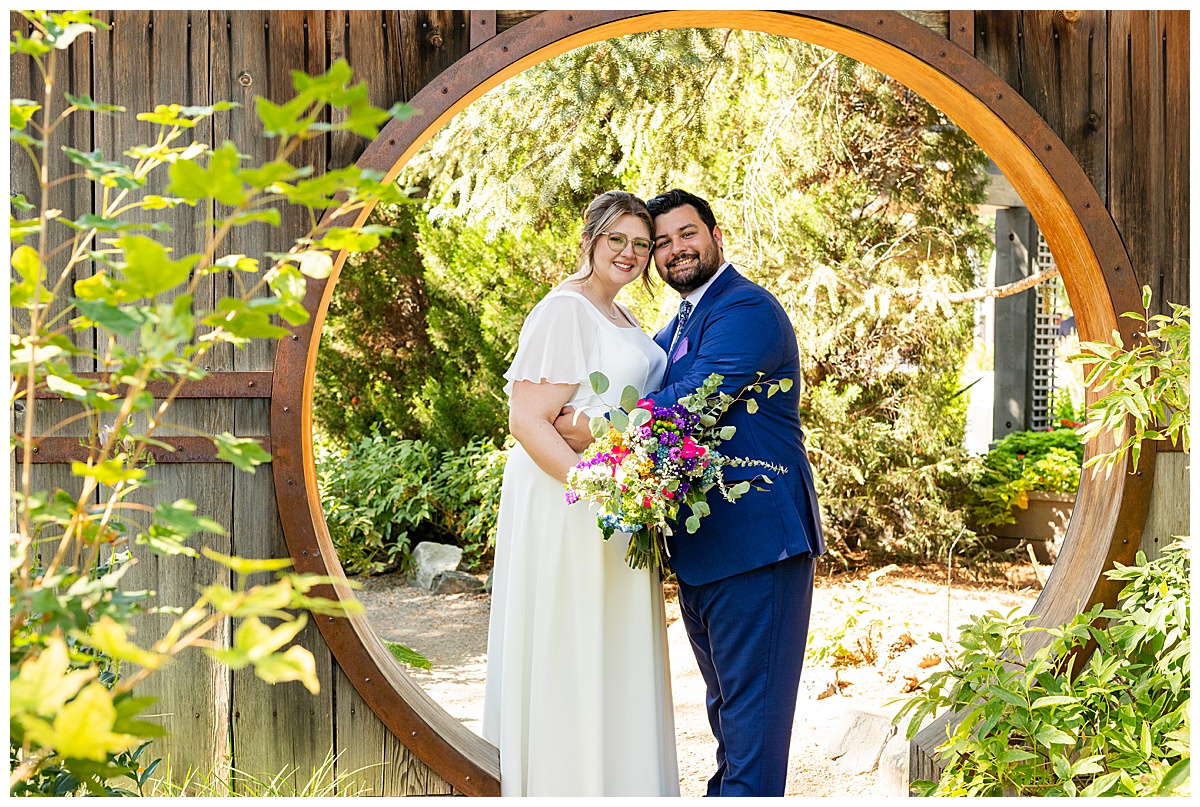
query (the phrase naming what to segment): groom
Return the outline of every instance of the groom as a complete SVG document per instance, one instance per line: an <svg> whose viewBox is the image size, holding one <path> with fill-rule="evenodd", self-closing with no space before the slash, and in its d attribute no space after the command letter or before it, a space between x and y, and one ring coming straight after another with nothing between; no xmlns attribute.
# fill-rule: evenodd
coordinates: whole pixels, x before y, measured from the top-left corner
<svg viewBox="0 0 1200 807"><path fill-rule="evenodd" d="M723 256L723 236L707 201L676 188L647 202L655 224L654 262L661 277L682 296L679 313L654 339L667 352L668 364L661 390L648 396L659 406L670 406L697 389L712 372L724 376L721 390L735 396L760 376L763 381L793 380L789 391L751 394L760 408L752 415L741 401L723 416L720 423L737 427L734 437L720 446L723 454L767 461L788 469L785 474L767 473L772 483L762 483L732 504L717 495L709 496L710 512L694 535L680 528L666 541L671 565L678 579L682 618L707 688L707 712L717 743L717 770L708 783L708 796L784 796L789 746L810 613L816 560L825 550L813 480L802 437L799 415L800 373L797 340L786 313L771 293L741 275ZM581 452L593 439L584 422L573 424L566 413L555 424L573 449ZM760 475L762 467L726 468L724 478L732 483ZM679 524L691 513L680 511Z"/></svg>

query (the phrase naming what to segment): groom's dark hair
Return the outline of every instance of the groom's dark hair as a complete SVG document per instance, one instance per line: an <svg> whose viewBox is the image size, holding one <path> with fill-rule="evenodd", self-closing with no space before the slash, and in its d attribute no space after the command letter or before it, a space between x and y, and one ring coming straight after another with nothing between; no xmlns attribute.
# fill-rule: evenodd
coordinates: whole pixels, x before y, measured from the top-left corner
<svg viewBox="0 0 1200 807"><path fill-rule="evenodd" d="M716 220L708 201L681 189L672 189L649 200L646 204L651 215L655 217L685 205L690 205L696 210L702 222L707 226L711 235L716 224Z"/></svg>

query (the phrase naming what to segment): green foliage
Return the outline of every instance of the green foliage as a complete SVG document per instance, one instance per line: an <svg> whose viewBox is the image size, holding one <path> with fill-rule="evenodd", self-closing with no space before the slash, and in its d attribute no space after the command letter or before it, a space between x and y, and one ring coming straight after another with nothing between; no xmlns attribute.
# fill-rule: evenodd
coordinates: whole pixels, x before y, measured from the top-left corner
<svg viewBox="0 0 1200 807"><path fill-rule="evenodd" d="M1120 594L1121 608L1104 610L1098 605L1055 630L1029 625L1035 617L994 612L975 616L961 628L958 651L949 670L935 673L928 679L928 690L909 700L892 721L898 724L911 712L906 735L912 739L925 717L948 708L959 718L938 750L946 765L938 782L919 781L912 784L921 795L964 796L1147 796L1189 794L1190 736L1189 546L1177 541L1152 562L1140 551L1133 566L1118 565L1105 576L1127 582ZM1048 633L1050 642L1034 653L1026 652L1026 641L1033 633ZM1071 668L1080 664L1078 655L1090 641L1097 647L1075 677Z"/></svg>
<svg viewBox="0 0 1200 807"><path fill-rule="evenodd" d="M272 683L298 680L315 693L319 687L313 656L292 641L308 620L294 611L343 616L357 607L308 595L328 579L285 571L290 559L254 560L220 555L205 546L203 556L222 567L190 608L155 606L153 592L126 590L121 581L138 552L198 557L189 543L197 533L226 534L225 527L199 514L190 500L143 505L130 495L155 483L148 448L165 445L155 437L185 382L202 378L205 356L222 341L238 347L255 338L278 338L309 318L302 305L307 277L325 277L332 268L332 249L372 249L385 229L315 229L261 268L258 258L223 253L224 241L235 229L256 222L278 226L281 204L298 204L316 222L316 206L336 205L335 218L378 201L396 203L403 194L376 173L348 167L309 180L310 169L287 162L302 141L341 129L370 137L390 113L366 105L365 86L350 86L350 67L338 60L322 77L293 76L297 97L283 107L261 106L262 118L279 144L274 159L262 166L245 166L236 145L194 142L197 123L236 106L225 102L202 108L167 104L135 116L153 125L154 143L133 145L115 159L55 142L60 125L75 113L120 115L124 109L68 94L61 111L48 81L42 105L15 98L9 106L13 138L31 162L37 187L14 188L14 208L28 215L39 198L38 217L13 222L10 359L13 380L10 404L25 414L9 445L22 454L10 551L10 793L118 795L133 792L113 781L128 777L141 792L154 765L142 767L138 757L162 726L142 718L155 699L132 696L137 684L195 645L230 668L252 667L257 676ZM40 75L54 76L59 55L79 35L106 26L86 12L23 12L34 32L13 32L12 52L31 56ZM73 489L35 490L30 468L36 440L76 422L83 424L87 460L72 463ZM157 234L170 232L179 205L210 209L227 204L226 217L202 228L202 250L176 255ZM209 436L221 458L250 473L271 457L255 441L226 434ZM45 204L50 188L77 182L71 198L93 200L94 210L71 222ZM146 647L131 640L135 618L148 612L175 616L165 634ZM78 405L76 414L55 424L36 394L48 390ZM216 289L237 290L206 309L197 293L201 280L214 274ZM80 172L59 178L43 169L59 148ZM232 647L220 647L207 638L226 620L235 622ZM158 400L146 389L151 381L168 382L170 394ZM78 376L72 367L102 369L103 378ZM250 585L248 577L274 571L272 581ZM89 262L96 271L71 285L71 279Z"/></svg>
<svg viewBox="0 0 1200 807"><path fill-rule="evenodd" d="M426 441L444 449L459 448L475 438L491 435L500 440L507 432L507 401L500 392L525 313L549 290L557 272L574 258L566 236L552 228L520 237L508 232L488 241L481 228L431 224L413 205L380 208L373 217L397 229L373 251L346 262L331 304L318 357L314 410L323 431L348 442L368 436L373 426L401 437Z"/></svg>
<svg viewBox="0 0 1200 807"><path fill-rule="evenodd" d="M351 574L375 574L393 566L407 571L411 547L423 540L457 544L464 550L464 561L468 568L478 567L494 543L500 491L506 454L488 439L475 440L460 449L442 451L426 442L401 439L376 431L342 449L327 442L316 443L316 460L322 503L332 539L344 569Z"/></svg>
<svg viewBox="0 0 1200 807"><path fill-rule="evenodd" d="M1085 467L1103 466L1107 475L1128 450L1131 470L1137 468L1143 440L1180 441L1184 451L1190 450L1190 307L1170 302L1171 314L1150 315L1151 289L1143 286L1143 313L1125 312L1123 317L1144 323L1144 339L1126 348L1118 331L1112 331L1113 344L1087 341L1080 344L1081 352L1070 361L1092 366L1084 382L1090 387L1108 392L1088 407L1088 423L1079 429L1084 439L1091 439L1102 433L1111 431L1117 444L1112 451L1099 453L1085 463ZM1127 421L1131 421L1132 428L1127 431Z"/></svg>
<svg viewBox="0 0 1200 807"><path fill-rule="evenodd" d="M1073 429L1059 429L1046 432L1027 431L1013 432L998 442L979 465L969 467L966 473L971 476L971 488L966 507L973 524L985 526L1015 523L1014 508L1025 509L1028 505L1028 493L1032 491L1055 493L1074 493L1078 487L1083 457L1083 441Z"/></svg>
<svg viewBox="0 0 1200 807"><path fill-rule="evenodd" d="M806 43L750 32L683 29L627 36L575 50L522 72L461 112L413 158L400 180L427 193L411 224L399 223L402 258L383 246L346 273L336 289L328 327L335 329L319 356L316 415L331 435L356 440L378 422L381 430L451 448L476 435L500 435L507 427L502 374L515 351L520 322L546 290L574 268L582 209L598 192L617 186L647 197L677 185L710 199L725 237L727 258L779 297L799 336L805 393L802 412L828 539L835 551L869 547L933 555L962 530L962 513L953 508L965 410L957 379L971 337L971 310L950 305L947 295L976 285L991 248L987 229L974 215L984 190L984 155L962 131L911 91L862 64ZM675 307L675 294L661 286L653 299L628 290L625 299L649 330L664 324Z"/></svg>
<svg viewBox="0 0 1200 807"><path fill-rule="evenodd" d="M1190 538L1182 538L1164 548L1162 556L1150 562L1140 550L1132 567L1118 563L1104 572L1109 579L1125 581L1116 610L1097 605L1055 629L1028 625L1037 617L989 612L961 628L957 658L949 670L931 675L927 691L907 703L893 719L898 724L911 711L907 734L911 740L925 718L947 708L954 712L945 743L938 747L945 765L938 782L918 781L913 786L924 795L1098 796L1103 795L1160 796L1190 794ZM1171 330L1157 335L1167 347L1121 352L1090 344L1085 350L1107 357L1111 381L1122 377L1121 384L1100 400L1101 412L1124 411L1138 421L1132 438L1107 455L1109 464L1159 431L1147 427L1149 417L1163 417L1154 408L1140 409L1124 394L1155 383L1154 369L1166 370L1170 382L1141 397L1140 402L1186 399L1191 369L1186 361L1188 337L1187 310L1175 305ZM1176 435L1187 446L1190 419L1185 416L1178 422ZM1050 640L1034 651L1028 639L1039 632ZM1090 425L1080 433L1090 440L1106 427ZM1099 420L1113 427L1125 424L1125 417L1111 419L1104 413ZM1105 372L1090 375L1090 386L1105 383ZM1150 301L1148 288L1142 298L1147 309Z"/></svg>
<svg viewBox="0 0 1200 807"><path fill-rule="evenodd" d="M884 622L889 616L872 596L873 590L879 579L898 568L893 563L870 572L866 581L857 581L852 585L853 597L847 601L835 596L836 610L843 618L840 623L828 626L818 625L811 631L806 645L805 660L837 668L865 664L874 664L877 658Z"/></svg>

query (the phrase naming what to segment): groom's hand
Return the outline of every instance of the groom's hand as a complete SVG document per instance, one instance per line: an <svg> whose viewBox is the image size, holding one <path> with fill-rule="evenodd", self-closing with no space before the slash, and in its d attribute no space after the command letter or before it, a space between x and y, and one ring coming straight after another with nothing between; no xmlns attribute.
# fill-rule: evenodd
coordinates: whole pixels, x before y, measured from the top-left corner
<svg viewBox="0 0 1200 807"><path fill-rule="evenodd" d="M571 406L564 406L554 423L554 428L573 451L582 454L594 440L590 430L590 419L587 415Z"/></svg>

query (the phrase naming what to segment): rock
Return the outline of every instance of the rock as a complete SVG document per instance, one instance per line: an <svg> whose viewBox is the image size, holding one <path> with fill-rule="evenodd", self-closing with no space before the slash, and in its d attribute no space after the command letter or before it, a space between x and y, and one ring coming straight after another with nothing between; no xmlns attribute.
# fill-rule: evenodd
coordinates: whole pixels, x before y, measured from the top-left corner
<svg viewBox="0 0 1200 807"><path fill-rule="evenodd" d="M885 744L897 731L890 721L890 715L882 711L862 706L853 706L847 708L838 720L834 721L829 728L828 742L824 743L828 757L834 761L830 768L839 773L851 775L870 772L875 768Z"/></svg>
<svg viewBox="0 0 1200 807"><path fill-rule="evenodd" d="M878 795L888 797L909 797L909 771L910 743L899 731L886 743L879 757L876 787Z"/></svg>
<svg viewBox="0 0 1200 807"><path fill-rule="evenodd" d="M836 672L832 668L813 665L803 667L800 681L799 694L801 699L822 700L838 693Z"/></svg>
<svg viewBox="0 0 1200 807"><path fill-rule="evenodd" d="M431 542L421 542L412 550L413 577L418 588L424 591L430 591L435 576L440 572L457 570L462 556L461 548L449 545Z"/></svg>
<svg viewBox="0 0 1200 807"><path fill-rule="evenodd" d="M468 573L459 571L443 571L434 576L431 586L431 593L441 595L464 593L479 593L484 591L484 584L476 577Z"/></svg>

